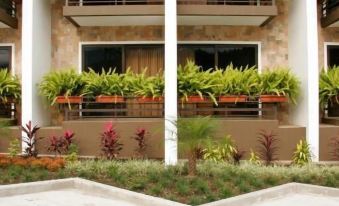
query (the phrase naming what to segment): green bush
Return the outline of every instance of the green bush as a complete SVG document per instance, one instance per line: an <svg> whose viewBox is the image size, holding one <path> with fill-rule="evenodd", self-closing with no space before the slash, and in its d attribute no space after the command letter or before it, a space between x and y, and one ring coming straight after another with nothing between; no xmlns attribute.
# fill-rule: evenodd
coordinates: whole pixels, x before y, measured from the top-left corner
<svg viewBox="0 0 339 206"><path fill-rule="evenodd" d="M339 98L338 100L339 90L339 66L337 66L332 68L328 68L327 72L323 70L320 74L319 87L319 97L321 105L323 106L328 103L333 104L339 104Z"/></svg>
<svg viewBox="0 0 339 206"><path fill-rule="evenodd" d="M9 99L20 101L21 95L21 85L17 76L13 76L9 73L7 69L0 69L0 100L3 102L8 102Z"/></svg>
<svg viewBox="0 0 339 206"><path fill-rule="evenodd" d="M66 97L73 96L79 96L83 94L83 91L84 83L81 75L76 72L76 71L72 69L68 69L68 70L59 71L55 71L51 72L43 77L43 79L39 86L40 94L45 97L47 98L51 105L54 105L56 100L58 96L62 96Z"/></svg>
<svg viewBox="0 0 339 206"><path fill-rule="evenodd" d="M260 94L263 95L280 95L287 96L292 103L295 104L297 103L297 99L299 95L300 89L300 82L296 75L293 74L290 69L281 67L280 68L276 68L271 70L266 70L261 74L260 75L260 83L258 89Z"/></svg>
<svg viewBox="0 0 339 206"><path fill-rule="evenodd" d="M134 96L149 97L155 98L162 97L164 94L164 78L162 74L160 73L154 76L149 76L149 77L145 75L146 71L146 69L140 74L133 74L132 72L132 80L130 80L129 85L131 86L131 90L134 95Z"/></svg>
<svg viewBox="0 0 339 206"><path fill-rule="evenodd" d="M311 162L312 160L312 155L311 151L310 146L307 142L308 141L301 140L300 141L297 145L296 150L294 153L293 158L293 162L294 164L302 166Z"/></svg>

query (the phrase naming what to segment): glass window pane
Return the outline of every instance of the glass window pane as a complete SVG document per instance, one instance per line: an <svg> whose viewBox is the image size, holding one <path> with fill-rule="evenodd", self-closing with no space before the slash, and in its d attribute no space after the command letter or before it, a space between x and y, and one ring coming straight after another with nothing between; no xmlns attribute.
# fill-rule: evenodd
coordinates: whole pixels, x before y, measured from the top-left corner
<svg viewBox="0 0 339 206"><path fill-rule="evenodd" d="M224 68L230 64L232 63L235 67L243 67L243 68L247 66L251 67L253 66L257 66L257 46L255 45L223 45L221 46L217 46L218 64L217 66L220 68Z"/></svg>
<svg viewBox="0 0 339 206"><path fill-rule="evenodd" d="M5 47L0 47L0 68L2 69L6 68L10 70L11 68L11 47L7 46L3 46Z"/></svg>
<svg viewBox="0 0 339 206"><path fill-rule="evenodd" d="M179 47L178 52L178 63L181 64L185 64L187 60L194 60L197 65L202 67L203 70L208 70L206 69L214 68L216 64L215 63L215 50L214 46L202 45L183 45Z"/></svg>
<svg viewBox="0 0 339 206"><path fill-rule="evenodd" d="M88 71L89 69L90 68L99 73L104 69L106 71L110 70L108 69L110 68L115 69L117 73L122 73L122 67L123 69L122 60L122 48L121 46L111 45L88 45L83 47L83 71Z"/></svg>
<svg viewBox="0 0 339 206"><path fill-rule="evenodd" d="M328 66L331 67L336 66L334 65L339 66L339 46L338 46L330 45L332 46L328 46L327 54Z"/></svg>

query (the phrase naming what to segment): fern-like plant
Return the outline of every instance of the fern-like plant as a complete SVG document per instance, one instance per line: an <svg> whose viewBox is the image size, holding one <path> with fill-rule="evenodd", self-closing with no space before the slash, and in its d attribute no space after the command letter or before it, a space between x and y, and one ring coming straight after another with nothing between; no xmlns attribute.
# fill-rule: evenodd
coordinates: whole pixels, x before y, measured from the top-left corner
<svg viewBox="0 0 339 206"><path fill-rule="evenodd" d="M339 104L339 96L338 98L339 92L339 65L335 67L329 68L327 72L323 70L320 74L319 85L319 96L320 104L323 106L329 103L332 104Z"/></svg>
<svg viewBox="0 0 339 206"><path fill-rule="evenodd" d="M84 83L80 74L76 73L74 69L68 69L70 70L56 71L50 72L50 73L43 77L43 79L39 86L40 94L45 97L47 98L51 105L54 105L58 96L63 96L67 98L70 96L78 96L82 95L82 91L84 86Z"/></svg>
<svg viewBox="0 0 339 206"><path fill-rule="evenodd" d="M297 145L295 153L294 151L293 159L293 163L297 165L302 166L307 164L311 162L312 160L312 155L311 151L310 146L307 142L308 141L300 140L298 144Z"/></svg>
<svg viewBox="0 0 339 206"><path fill-rule="evenodd" d="M179 65L178 70L178 93L180 96L182 102L187 101L189 96L199 96L202 100L204 96L208 96L215 104L217 104L213 89L217 85L217 81L215 77L211 71L211 69L206 71L201 71L201 68L192 61L188 60L185 66Z"/></svg>
<svg viewBox="0 0 339 206"><path fill-rule="evenodd" d="M277 68L270 70L265 70L260 76L260 83L258 89L260 94L263 95L270 95L287 96L292 103L295 104L297 103L297 99L299 95L300 91L300 82L296 75L293 74L290 69L280 67L282 68Z"/></svg>
<svg viewBox="0 0 339 206"><path fill-rule="evenodd" d="M225 161L231 161L233 157L233 154L237 154L238 153L234 143L230 135L227 135L221 142L217 142L210 140L207 145L208 145L203 151L203 158L206 160L211 160L216 162Z"/></svg>
<svg viewBox="0 0 339 206"><path fill-rule="evenodd" d="M109 69L106 73L104 69L102 70L101 74L95 72L94 70L90 69L89 72L83 74L83 79L85 83L84 90L84 94L92 97L104 95L111 96L126 96L129 90L128 86L124 80L123 79L123 75L121 75L115 72L115 70Z"/></svg>
<svg viewBox="0 0 339 206"><path fill-rule="evenodd" d="M164 94L164 78L162 74L160 73L154 76L146 76L145 74L147 70L146 69L140 74L134 74L134 79L130 82L131 88L132 86L131 90L135 96L142 97L147 97L158 98L163 96Z"/></svg>
<svg viewBox="0 0 339 206"><path fill-rule="evenodd" d="M1 102L5 103L8 102L9 99L17 100L19 101L21 97L21 85L17 76L13 76L9 73L7 69L0 69L0 98Z"/></svg>

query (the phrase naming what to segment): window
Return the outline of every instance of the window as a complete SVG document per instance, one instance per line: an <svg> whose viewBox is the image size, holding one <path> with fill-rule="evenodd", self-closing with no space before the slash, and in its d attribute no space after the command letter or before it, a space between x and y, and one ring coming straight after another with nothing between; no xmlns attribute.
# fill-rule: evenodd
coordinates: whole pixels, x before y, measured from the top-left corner
<svg viewBox="0 0 339 206"><path fill-rule="evenodd" d="M99 73L100 73L104 67L105 72L110 68L114 69L115 67L117 73L123 73L127 67L133 71L139 73L146 67L149 75L153 75L161 71L164 67L164 49L162 45L84 45L82 49L82 71L89 71L89 67L90 68Z"/></svg>
<svg viewBox="0 0 339 206"><path fill-rule="evenodd" d="M258 45L236 44L214 45L192 45L187 44L183 45L179 45L178 52L178 63L182 65L186 63L187 59L193 60L196 64L200 66L205 70L216 67L220 68L224 68L228 65L232 63L235 67L244 67L248 66L250 67L254 66L258 66Z"/></svg>
<svg viewBox="0 0 339 206"><path fill-rule="evenodd" d="M12 50L11 46L0 46L0 69L6 69L11 70L12 65L11 64L12 54Z"/></svg>
<svg viewBox="0 0 339 206"><path fill-rule="evenodd" d="M339 45L328 45L327 48L327 65L328 67L339 66Z"/></svg>

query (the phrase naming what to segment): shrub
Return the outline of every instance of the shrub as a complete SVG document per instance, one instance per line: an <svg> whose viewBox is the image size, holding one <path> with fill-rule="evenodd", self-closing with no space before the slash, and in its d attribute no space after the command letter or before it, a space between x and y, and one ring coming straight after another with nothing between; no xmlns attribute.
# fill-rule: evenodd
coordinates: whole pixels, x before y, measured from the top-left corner
<svg viewBox="0 0 339 206"><path fill-rule="evenodd" d="M203 96L209 96L212 101L217 105L217 102L213 91L213 87L215 87L217 82L210 70L205 71L201 71L201 68L191 61L187 61L186 65L183 66L179 65L178 70L178 93L180 96L182 102L187 101L189 96L199 95L203 100Z"/></svg>
<svg viewBox="0 0 339 206"><path fill-rule="evenodd" d="M25 151L25 155L31 157L36 157L38 154L38 152L36 148L36 142L42 138L37 138L36 135L37 131L41 128L37 126L38 125L32 126L32 121L29 121L25 126L21 126L21 130L27 135L22 137L22 141L26 144Z"/></svg>
<svg viewBox="0 0 339 206"><path fill-rule="evenodd" d="M282 95L287 96L292 103L295 104L297 103L297 98L299 95L300 86L300 82L298 78L287 68L276 68L272 70L265 70L260 76L260 78L259 91L261 95Z"/></svg>
<svg viewBox="0 0 339 206"><path fill-rule="evenodd" d="M269 165L273 162L271 161L277 160L276 157L278 149L278 147L276 144L278 140L272 130L270 133L263 130L259 133L258 141L259 145L258 150L259 148L259 152L260 158L264 160L266 164L267 165Z"/></svg>
<svg viewBox="0 0 339 206"><path fill-rule="evenodd" d="M208 140L208 139L215 131L215 122L211 118L207 116L208 117L188 118L182 118L177 121L178 135L178 140L181 151L185 153L188 157L188 171L189 175L195 175L196 173L197 152L201 147L202 149Z"/></svg>
<svg viewBox="0 0 339 206"><path fill-rule="evenodd" d="M233 154L236 153L236 149L233 140L232 140L230 135L227 135L220 143L216 142L213 142L208 144L209 146L203 150L204 155L204 159L207 159L212 160L216 162L221 161L229 161L233 158Z"/></svg>
<svg viewBox="0 0 339 206"><path fill-rule="evenodd" d="M74 162L78 160L78 155L79 151L78 147L75 143L71 143L68 148L67 156L65 158L66 161L69 162Z"/></svg>
<svg viewBox="0 0 339 206"><path fill-rule="evenodd" d="M134 76L133 81L130 82L131 88L132 86L131 90L135 96L148 97L156 98L161 97L164 95L164 78L162 74L160 73L154 76L147 77L145 74L147 70L146 69L140 74L134 74Z"/></svg>
<svg viewBox="0 0 339 206"><path fill-rule="evenodd" d="M249 162L256 165L261 165L261 161L259 156L252 150L251 149L250 155Z"/></svg>
<svg viewBox="0 0 339 206"><path fill-rule="evenodd" d="M82 91L84 86L84 83L80 74L76 73L75 70L71 69L69 70L59 71L55 71L48 74L44 76L42 81L39 86L39 90L41 95L47 98L51 105L54 105L56 100L58 96L63 96L67 98L67 97L72 96L78 96L82 95Z"/></svg>
<svg viewBox="0 0 339 206"><path fill-rule="evenodd" d="M321 105L323 106L328 103L333 104L339 104L338 93L339 95L339 66L335 66L335 67L330 68L329 67L327 72L323 70L320 74L319 87L319 97Z"/></svg>
<svg viewBox="0 0 339 206"><path fill-rule="evenodd" d="M56 153L55 154L55 157L58 153L60 156L63 152L67 153L69 150L70 145L72 144L73 138L75 134L72 131L68 130L64 132L63 136L58 137L54 136L50 137L50 144L48 148L48 151Z"/></svg>
<svg viewBox="0 0 339 206"><path fill-rule="evenodd" d="M14 138L14 139L10 141L9 148L8 147L9 155L10 157L14 157L18 155L20 152L20 147L21 149L20 145L21 143L18 138Z"/></svg>
<svg viewBox="0 0 339 206"><path fill-rule="evenodd" d="M13 99L20 100L21 96L21 87L19 79L18 80L17 76L13 76L9 73L7 69L0 69L0 100L4 103L8 102L8 100Z"/></svg>
<svg viewBox="0 0 339 206"><path fill-rule="evenodd" d="M137 154L142 157L145 157L146 155L146 151L147 147L146 138L147 133L146 129L142 128L138 128L140 129L137 129L133 137L132 138L137 141L138 147L136 149Z"/></svg>
<svg viewBox="0 0 339 206"><path fill-rule="evenodd" d="M106 127L104 132L101 135L101 149L103 153L107 159L113 159L117 157L122 149L123 144L119 143L119 140L120 138L115 129L112 123L109 123Z"/></svg>
<svg viewBox="0 0 339 206"><path fill-rule="evenodd" d="M233 162L234 164L239 165L240 163L240 161L243 157L246 152L245 151L241 151L237 148L235 148L235 150L230 154L232 154Z"/></svg>
<svg viewBox="0 0 339 206"><path fill-rule="evenodd" d="M308 141L301 140L300 141L297 145L296 150L294 153L293 158L293 163L297 165L302 166L311 162L312 160L311 161L312 153L311 155L310 145L306 142Z"/></svg>

